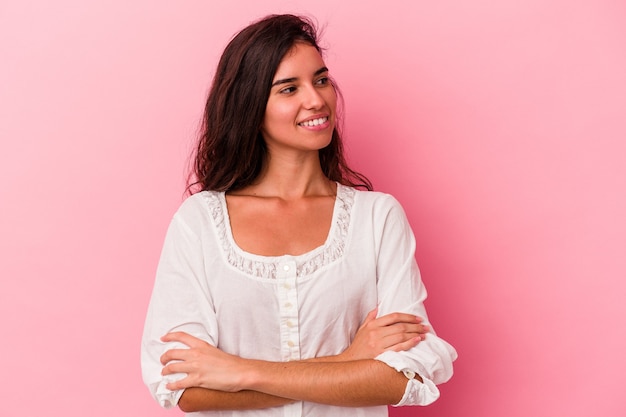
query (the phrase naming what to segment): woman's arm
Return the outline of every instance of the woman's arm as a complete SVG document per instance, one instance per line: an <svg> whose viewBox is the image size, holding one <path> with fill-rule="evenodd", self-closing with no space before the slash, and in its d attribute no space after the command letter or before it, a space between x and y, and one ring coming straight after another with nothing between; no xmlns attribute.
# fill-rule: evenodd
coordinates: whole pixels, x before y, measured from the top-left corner
<svg viewBox="0 0 626 417"><path fill-rule="evenodd" d="M227 392L197 387L186 388L178 402L178 407L185 412L191 412L211 410L242 410L267 408L284 405L294 402L293 400L267 394L255 391L248 390L236 392Z"/></svg>
<svg viewBox="0 0 626 417"><path fill-rule="evenodd" d="M404 350L412 347L423 339L429 327L421 324L421 320L407 314L390 314L376 319L377 308L369 313L357 332L353 341L349 348L341 354L333 356L307 359L300 362L313 363L337 363L365 359L370 359L385 351L395 351ZM191 387L185 389L178 403L179 408L186 412L209 410L244 409L255 409L272 407L290 403L294 400L250 390L244 390L236 392L227 392L197 387ZM194 343L201 348L205 346L202 341L186 334L187 343Z"/></svg>
<svg viewBox="0 0 626 417"><path fill-rule="evenodd" d="M377 234L377 289L380 314L398 311L414 314L423 318L425 323L429 323L424 303L427 293L415 259L416 241L403 209L392 196L376 196L377 201L373 208L371 218L376 219L378 224L383 226ZM453 374L453 363L457 356L455 349L431 330L423 342L405 351L387 351L375 358L380 361L397 370L410 375L415 374L420 376L422 383L418 383L416 379L410 381L407 387L406 395L398 405L427 405L439 398L439 391L435 385L446 382Z"/></svg>
<svg viewBox="0 0 626 417"><path fill-rule="evenodd" d="M188 374L185 378L168 384L167 388L171 390L188 389L192 387L200 387L212 390L246 394L249 390L289 399L343 406L366 406L395 404L402 398L407 384L407 378L384 363L371 359L330 362L312 361L274 362L246 359L225 353L203 341L181 332L165 335L164 341L176 341L188 345L190 349L174 349L165 353L161 359L164 364L163 375L178 373ZM188 411L201 409L198 404L194 405L183 403L182 407L191 406ZM194 398L205 402L210 398ZM269 401L273 398L265 398Z"/></svg>

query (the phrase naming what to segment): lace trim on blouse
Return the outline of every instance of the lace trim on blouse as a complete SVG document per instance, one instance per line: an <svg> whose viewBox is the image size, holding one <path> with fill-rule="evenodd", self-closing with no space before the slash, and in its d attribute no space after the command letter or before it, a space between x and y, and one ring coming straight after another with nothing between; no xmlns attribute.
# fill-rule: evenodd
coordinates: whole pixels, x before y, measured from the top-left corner
<svg viewBox="0 0 626 417"><path fill-rule="evenodd" d="M328 237L324 245L304 254L291 257L296 262L297 268L296 277L311 275L321 268L332 263L340 258L344 254L350 222L350 218L355 194L355 189L337 183L337 193L332 222ZM247 253L235 245L230 229L229 220L223 192L208 191L203 193L211 216L217 229L218 239L229 264L243 272L256 278L267 279L276 279L277 266L283 257L260 256Z"/></svg>

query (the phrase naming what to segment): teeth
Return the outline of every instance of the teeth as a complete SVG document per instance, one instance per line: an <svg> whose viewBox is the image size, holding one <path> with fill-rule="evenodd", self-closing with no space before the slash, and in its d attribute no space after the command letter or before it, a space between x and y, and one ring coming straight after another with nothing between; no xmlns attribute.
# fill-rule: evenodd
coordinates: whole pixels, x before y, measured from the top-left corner
<svg viewBox="0 0 626 417"><path fill-rule="evenodd" d="M315 119L300 123L300 125L310 127L316 126L325 123L328 119L328 117L323 117L321 118Z"/></svg>

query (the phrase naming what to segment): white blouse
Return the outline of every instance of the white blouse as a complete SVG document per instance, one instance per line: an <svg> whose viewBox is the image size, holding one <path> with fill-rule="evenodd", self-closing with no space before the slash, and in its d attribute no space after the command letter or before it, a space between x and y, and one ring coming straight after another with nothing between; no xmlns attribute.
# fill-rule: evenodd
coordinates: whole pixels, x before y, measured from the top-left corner
<svg viewBox="0 0 626 417"><path fill-rule="evenodd" d="M143 334L141 360L144 381L158 402L165 407L175 406L183 391L168 391L164 385L185 375L161 376L160 356L167 350L181 345L160 342L160 337L171 331L184 331L204 340L226 352L241 357L272 361L287 361L340 354L347 348L368 312L378 304L380 316L393 312L404 312L420 316L429 324L423 302L427 295L414 257L415 240L402 208L392 196L383 193L361 191L338 184L332 223L326 242L310 252L296 256L261 256L246 252L237 246L232 235L224 192L200 192L187 199L174 216L166 236ZM375 358L406 374L408 379L404 397L398 405L426 405L437 399L440 394L435 384L443 383L452 376L452 363L457 357L454 348L431 331L416 347L404 352L386 352ZM289 405L258 410L200 412L197 416L387 416L387 406L352 408L305 402L297 402ZM412 378L419 373L424 383Z"/></svg>

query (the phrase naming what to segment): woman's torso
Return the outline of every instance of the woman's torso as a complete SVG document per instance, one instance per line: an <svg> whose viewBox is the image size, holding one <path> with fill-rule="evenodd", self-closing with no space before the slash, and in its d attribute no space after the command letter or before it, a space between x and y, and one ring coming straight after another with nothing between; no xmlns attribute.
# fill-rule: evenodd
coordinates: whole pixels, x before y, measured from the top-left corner
<svg viewBox="0 0 626 417"><path fill-rule="evenodd" d="M211 298L218 328L216 345L225 352L248 358L276 361L297 360L338 354L347 348L366 314L377 305L376 239L370 205L377 193L365 193L339 185L326 238L321 245L299 255L264 256L251 253L242 249L233 238L226 195L216 192L200 193L208 209L206 230L201 233L204 256L207 291ZM387 415L387 407L345 408L308 403L298 403L273 409L239 412L206 412L198 415L225 416L382 416ZM281 228L286 226L279 220L270 227Z"/></svg>

